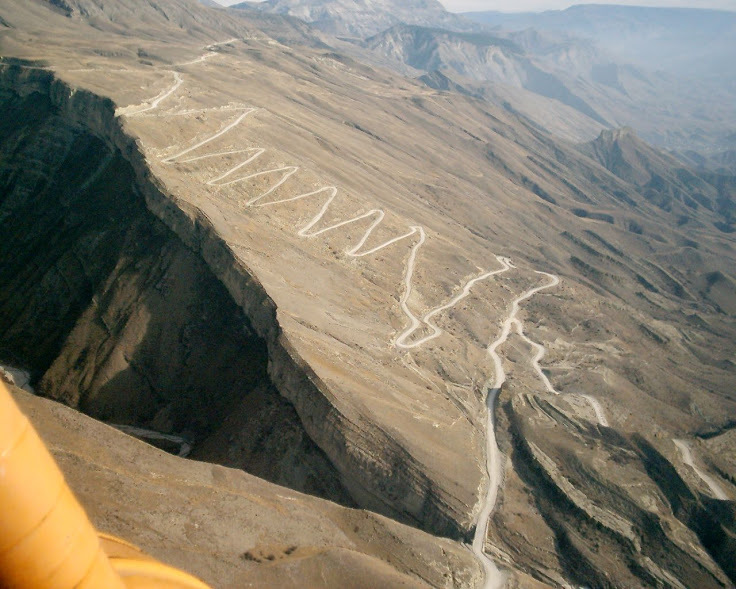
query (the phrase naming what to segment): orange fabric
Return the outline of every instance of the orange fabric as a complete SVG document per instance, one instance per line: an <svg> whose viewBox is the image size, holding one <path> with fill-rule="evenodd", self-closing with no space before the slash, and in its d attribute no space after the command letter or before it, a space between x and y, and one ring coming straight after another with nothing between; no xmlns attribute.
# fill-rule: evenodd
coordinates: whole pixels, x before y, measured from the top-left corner
<svg viewBox="0 0 736 589"><path fill-rule="evenodd" d="M185 573L162 564L145 554L136 546L128 542L100 532L99 536L104 549L113 567L119 574L128 589L209 589L206 585L197 579Z"/></svg>
<svg viewBox="0 0 736 589"><path fill-rule="evenodd" d="M144 553L135 545L119 538L103 533L98 532L98 536L101 540L101 544L103 549L110 559L118 559L116 558L129 559L154 560Z"/></svg>
<svg viewBox="0 0 736 589"><path fill-rule="evenodd" d="M186 573L151 560L127 559L111 559L112 566L119 574L128 589L209 589L207 585Z"/></svg>
<svg viewBox="0 0 736 589"><path fill-rule="evenodd" d="M62 473L34 429L16 405L4 383L0 382L0 589L208 589L207 585L187 574L162 564L148 557L132 544L103 534L101 540L84 511L65 482ZM112 556L108 558L101 545L109 547Z"/></svg>
<svg viewBox="0 0 736 589"><path fill-rule="evenodd" d="M74 589L89 578L95 588L124 589L124 585L105 557L95 530L85 513L68 488L58 467L33 428L12 399L5 385L0 382L0 528L0 586L4 589Z"/></svg>

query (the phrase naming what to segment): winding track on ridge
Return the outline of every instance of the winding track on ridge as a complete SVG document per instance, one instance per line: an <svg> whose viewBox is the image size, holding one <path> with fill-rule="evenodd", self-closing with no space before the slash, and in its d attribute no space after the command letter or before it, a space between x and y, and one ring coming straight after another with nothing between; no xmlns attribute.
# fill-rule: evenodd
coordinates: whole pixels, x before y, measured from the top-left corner
<svg viewBox="0 0 736 589"><path fill-rule="evenodd" d="M197 155L193 153L235 129L251 114L260 109L253 107L243 106L236 109L244 111L216 132L173 155L163 158L161 162L168 165L185 164L243 154L244 159L220 175L205 182L210 187L226 187L265 176L280 176L265 191L244 202L246 207L267 207L289 203L312 197L321 197L325 199L323 205L316 215L296 232L300 237L311 238L372 217L373 221L356 244L344 251L347 256L357 258L371 255L400 241L419 235L419 239L413 245L405 267L403 283L404 291L400 299L400 307L409 320L409 326L394 339L393 343L398 349L407 350L416 348L442 335L443 331L431 321L436 315L453 307L469 295L472 288L476 283L507 271L513 267L506 258L495 256L502 266L499 270L486 272L468 281L457 294L447 302L431 309L419 319L413 312L408 303L413 291L413 276L418 252L426 240L426 232L422 226L410 226L407 232L379 244L365 251L361 251L372 234L382 223L386 214L383 209L373 209L348 219L320 229L314 229L326 215L338 193L337 186L325 186L316 190L277 200L264 200L284 184L300 170L298 166L286 166L237 175L239 171L254 163L267 152L267 148L255 147L207 153ZM139 116L158 108L163 101L175 93L185 81L178 72L170 71L174 78L173 84L155 97L140 104L118 109L117 114L131 118ZM416 341L408 341L416 332L425 327L431 332ZM200 63L205 59L196 59L181 65ZM184 113L163 113L163 116L176 116ZM221 45L232 41L215 44Z"/></svg>
<svg viewBox="0 0 736 589"><path fill-rule="evenodd" d="M690 444L684 440L674 439L673 441L680 452L684 463L691 467L698 476L709 488L716 499L728 501L729 497L717 482L713 478L698 467L695 463Z"/></svg>
<svg viewBox="0 0 736 589"><path fill-rule="evenodd" d="M362 252L372 233L384 222L385 210L374 209L320 229L314 229L325 216L338 194L336 186L325 186L313 191L277 200L264 200L299 171L299 167L288 166L238 175L239 171L257 161L268 150L258 147L215 152L196 155L195 151L206 146L236 128L251 114L260 109L243 106L224 108L242 112L218 131L206 138L160 161L167 165L183 164L243 154L244 159L220 175L204 183L210 187L225 187L264 176L280 175L277 181L260 194L251 198L244 203L247 208L258 208L290 203L309 198L324 198L324 203L314 217L297 230L297 235L304 238L313 238L369 218L373 220L356 244L345 250L346 256L356 258L372 255L400 241L418 236L414 241L405 265L403 280L403 292L399 301L400 307L410 323L392 342L398 350L412 350L440 336L443 332L432 320L439 314L452 308L468 296L476 283L516 268L507 257L495 256L502 268L482 273L467 281L455 296L446 302L431 309L419 318L410 308L409 303L413 290L413 280L417 256L427 237L424 228L417 225L409 226L408 231ZM504 586L506 577L484 551L490 517L502 479L501 456L495 438L494 407L496 398L506 378L502 360L497 351L507 340L514 327L520 337L536 351L531 363L548 393L558 394L539 365L545 354L545 348L524 335L523 323L517 316L520 310L520 304L542 291L557 286L561 280L556 276L539 270L537 273L550 279L546 284L529 289L513 301L509 315L504 322L501 335L486 349L494 364L495 377L492 384L486 383L486 466L489 482L485 495L480 496L480 508L471 549L484 567L484 589L497 589ZM174 80L172 85L155 97L140 104L118 109L118 116L136 117L157 109L161 103L175 93L184 82L179 72L171 70ZM214 55L213 47L233 42L229 40L206 46L208 53L192 61L176 65L183 66L202 63ZM601 424L607 425L599 404L590 398L591 403ZM194 111L164 112L158 116L180 116ZM429 333L417 339L411 339L419 330L427 328ZM196 112L205 112L223 109L205 108Z"/></svg>

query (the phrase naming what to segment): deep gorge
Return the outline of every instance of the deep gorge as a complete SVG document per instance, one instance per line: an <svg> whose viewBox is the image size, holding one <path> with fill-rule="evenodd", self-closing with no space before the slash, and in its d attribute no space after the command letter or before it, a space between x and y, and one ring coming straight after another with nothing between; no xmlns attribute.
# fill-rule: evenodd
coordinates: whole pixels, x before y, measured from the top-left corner
<svg viewBox="0 0 736 589"><path fill-rule="evenodd" d="M45 71L6 67L0 89L0 251L5 262L0 270L0 360L29 367L39 394L61 401L103 421L184 435L195 440L192 457L240 468L271 481L349 505L355 504L341 483L339 473L305 431L293 405L279 394L268 375L269 349L242 310L197 252L150 212L131 163L108 137L112 104L88 93L71 91Z"/></svg>
<svg viewBox="0 0 736 589"><path fill-rule="evenodd" d="M32 369L38 393L63 401L98 418L195 438L194 458L240 467L263 478L351 506L358 506L447 538L469 538L473 524L468 505L439 486L396 437L344 402L318 376L280 326L277 306L246 261L236 255L204 212L176 196L151 170L140 140L127 131L125 118L117 117L113 101L68 84L47 70L16 63L0 66L0 89L2 93L3 159L0 163L0 229L16 236L3 252L27 251L0 275L0 292L16 293L0 306L0 362ZM44 252L37 261L31 251Z"/></svg>

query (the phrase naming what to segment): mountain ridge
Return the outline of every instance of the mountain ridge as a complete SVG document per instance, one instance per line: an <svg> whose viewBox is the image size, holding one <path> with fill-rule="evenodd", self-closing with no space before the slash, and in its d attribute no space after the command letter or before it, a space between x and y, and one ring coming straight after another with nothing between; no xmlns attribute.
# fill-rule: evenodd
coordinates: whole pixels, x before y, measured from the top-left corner
<svg viewBox="0 0 736 589"><path fill-rule="evenodd" d="M674 198L682 202L695 211L701 206L721 217L714 223L718 229L725 232L736 231L733 225L736 220L736 177L708 172L700 172L684 167L675 156L655 150L641 140L630 127L608 131L603 131L596 140L580 146L581 151L599 162L618 177L642 189L646 197L665 209L670 209ZM683 215L677 223L686 223L687 216Z"/></svg>
<svg viewBox="0 0 736 589"><path fill-rule="evenodd" d="M232 5L233 9L244 8L254 9L274 14L284 14L301 19L324 32L339 37L365 38L400 23L413 24L422 24L462 30L477 30L481 27L470 21L446 11L438 0L410 0L406 2L398 2L394 0L377 0L367 3L356 0L267 0L260 3L245 3Z"/></svg>
<svg viewBox="0 0 736 589"><path fill-rule="evenodd" d="M732 62L727 57L736 37L736 11L694 8L629 6L597 4L579 4L566 9L534 13L513 14L493 12L463 13L468 17L485 24L515 30L527 28L550 31L563 31L595 40L604 49L624 60L651 69L665 69L677 73L695 77L718 75L733 78L736 73Z"/></svg>

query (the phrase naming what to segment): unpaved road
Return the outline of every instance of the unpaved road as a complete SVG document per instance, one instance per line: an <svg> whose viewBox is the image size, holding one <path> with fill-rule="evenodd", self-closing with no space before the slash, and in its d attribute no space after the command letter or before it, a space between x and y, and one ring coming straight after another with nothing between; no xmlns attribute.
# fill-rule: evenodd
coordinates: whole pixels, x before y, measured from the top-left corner
<svg viewBox="0 0 736 589"><path fill-rule="evenodd" d="M598 421L601 426L609 427L609 423L606 417L602 406L599 401L595 398L589 395L581 395L592 407L596 415Z"/></svg>
<svg viewBox="0 0 736 589"><path fill-rule="evenodd" d="M723 500L729 500L729 497L718 483L713 478L698 467L695 463L690 444L684 440L674 439L673 441L680 452L684 463L692 468L698 476L709 488L716 499Z"/></svg>
<svg viewBox="0 0 736 589"><path fill-rule="evenodd" d="M192 442L180 436L171 435L127 425L107 424L131 436L144 439L166 441L181 445L178 456L182 457L186 457L191 453L192 447Z"/></svg>
<svg viewBox="0 0 736 589"><path fill-rule="evenodd" d="M499 270L490 271L468 281L457 295L444 304L433 308L420 319L416 318L407 308L404 312L411 318L411 324L395 339L395 344L398 348L405 349L412 349L418 347L431 340L438 337L442 334L442 330L430 321L436 315L455 306L462 300L469 296L471 288L477 283L491 277L505 272L513 267L507 259L500 256L495 256L502 266ZM406 342L423 324L431 329L432 333L410 343ZM413 265L416 259L412 258L409 260L411 271L413 273Z"/></svg>
<svg viewBox="0 0 736 589"><path fill-rule="evenodd" d="M287 166L237 175L238 171L254 163L268 151L264 148L254 147L225 151L216 151L187 157L238 127L251 114L259 109L252 107L244 106L240 108L243 112L216 132L171 156L162 159L162 163L171 165L181 164L242 154L245 158L214 178L206 181L206 186L225 187L265 176L274 176L275 180L266 190L245 202L246 207L267 207L285 204L312 197L325 197L325 202L317 214L296 232L301 237L312 238L371 217L375 218L355 246L345 250L348 257L362 257L371 255L398 242L418 234L420 239L413 245L405 268L403 280L404 290L400 300L400 307L409 320L409 325L393 342L396 347L403 350L416 348L441 335L443 331L430 321L433 317L453 307L469 295L472 287L478 282L507 271L512 267L504 257L496 256L502 268L484 273L468 281L456 296L446 303L429 310L421 319L415 316L408 303L413 287L413 276L418 252L426 240L426 234L422 226L410 226L409 231L386 241L366 251L360 251L373 233L382 223L386 213L381 209L374 209L318 230L312 230L326 215L338 192L336 186L326 186L310 192L264 202L266 198L287 182L291 177L299 172L299 166ZM120 115L134 117L154 109L181 86L183 81L179 73L173 72L175 76L175 82L170 88L155 98L136 106L129 106L118 111ZM407 342L412 335L425 326L432 330L429 334L413 342ZM198 63L204 60L196 60L188 63ZM220 110L213 106L212 111ZM170 113L174 116L180 113Z"/></svg>
<svg viewBox="0 0 736 589"><path fill-rule="evenodd" d="M520 309L520 304L542 291L557 286L560 281L557 276L543 272L536 273L550 278L548 283L528 290L513 301L510 312L503 324L501 334L486 350L494 362L494 382L486 384L487 396L486 400L487 414L486 466L489 479L488 486L477 521L472 547L473 551L482 563L485 571L485 580L484 589L498 589L504 586L506 577L498 569L495 564L486 554L484 549L490 517L496 502L497 494L502 481L501 455L496 442L494 418L495 401L506 379L506 375L502 359L497 351L508 339L514 326L519 335L534 348L537 352L532 360L532 364L548 391L556 393L539 364L544 355L544 347L534 342L524 335L523 323L517 316ZM508 266L515 267L511 263L507 261Z"/></svg>

